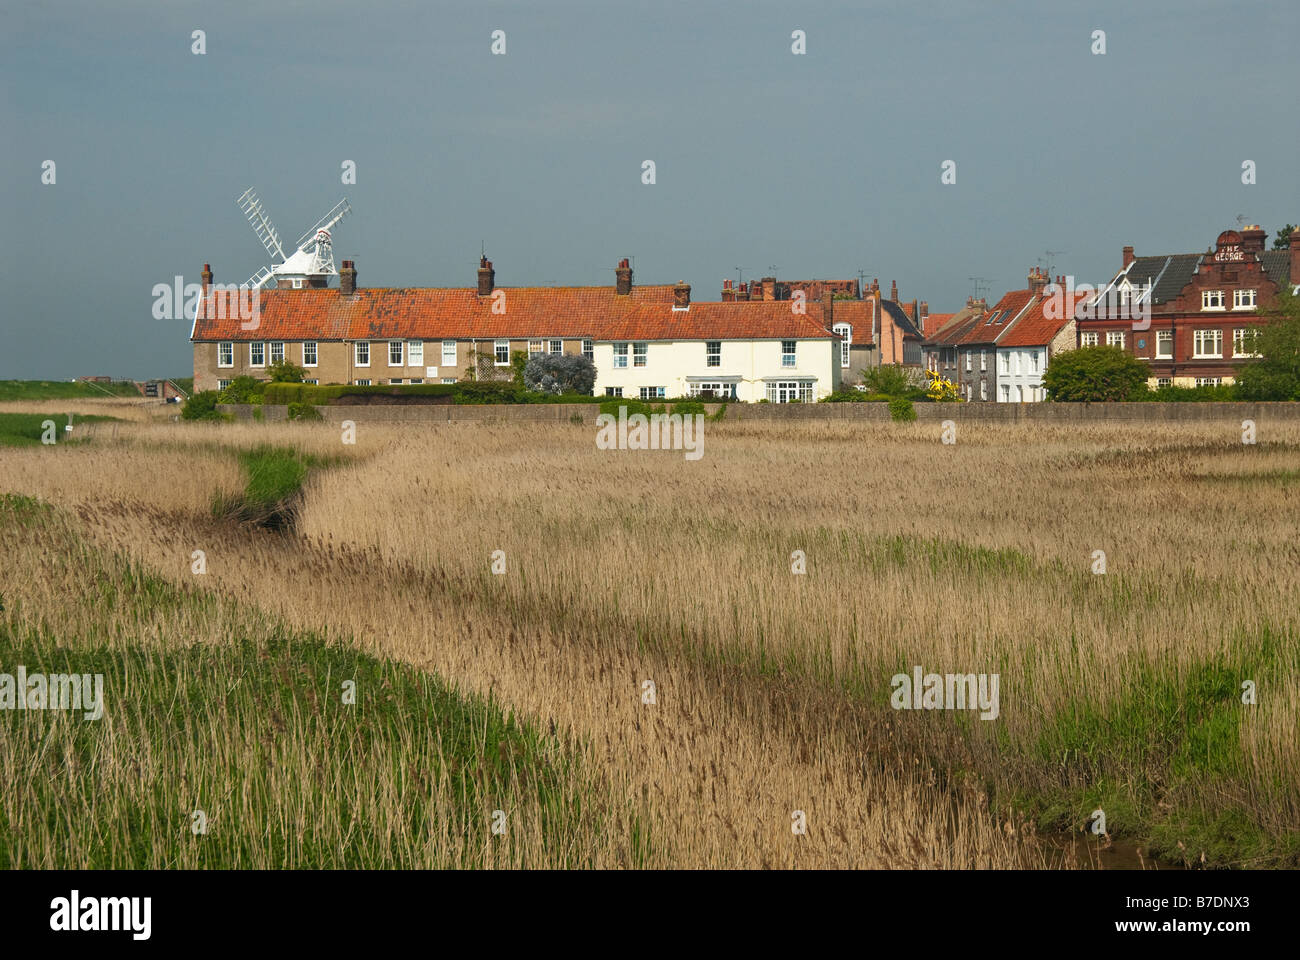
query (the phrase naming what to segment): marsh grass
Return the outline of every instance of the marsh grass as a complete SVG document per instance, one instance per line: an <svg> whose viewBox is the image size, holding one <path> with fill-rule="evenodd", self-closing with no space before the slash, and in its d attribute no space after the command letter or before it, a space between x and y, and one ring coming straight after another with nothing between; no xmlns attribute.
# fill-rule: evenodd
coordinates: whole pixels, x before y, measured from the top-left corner
<svg viewBox="0 0 1300 960"><path fill-rule="evenodd" d="M711 426L704 460L595 450L591 434L566 424L360 425L357 447L344 452L333 424L140 425L118 446L18 452L0 465L0 488L40 495L70 509L82 536L173 585L194 585L188 551L207 550L205 635L251 616L455 680L572 743L584 771L599 771L610 830L586 841L595 865L1001 867L1057 863L1032 838L1034 831L1075 830L1094 806L1104 805L1111 832L1162 856L1211 865L1294 866L1300 817L1300 592L1295 487L1249 479L1296 469L1300 430L1265 424L1255 448L1222 425L964 426L956 446L943 446L930 424L747 423ZM212 495L243 496L250 478L237 456L266 444L339 460L305 477L293 528L277 538L211 517ZM992 723L958 712L893 712L889 678L917 664L939 672L999 672L1002 713ZM116 629L166 651L184 636L141 613ZM27 583L5 595L30 620L59 601ZM0 565L43 569L52 557L26 542ZM128 489L118 477L145 468L178 481ZM791 837L790 814L808 812L809 835ZM1258 705L1240 703L1242 680L1258 683ZM807 575L791 575L792 550L807 552ZM661 693L653 709L639 699L648 677ZM1093 550L1107 552L1109 573L1090 573ZM489 572L496 549L507 553L507 575ZM90 640L115 627L83 623Z"/></svg>
<svg viewBox="0 0 1300 960"><path fill-rule="evenodd" d="M47 568L53 576L80 568L87 579L52 616L31 617L31 604L0 605L0 670L104 675L104 716L88 721L81 711L0 711L0 868L85 869L592 866L592 839L604 836L607 815L569 747L485 697L462 693L427 672L269 622L226 617L224 604L200 591L180 589L125 561L103 556L81 541L50 507L26 497L0 500L0 532L62 555ZM148 622L170 633L165 644L141 644L119 627ZM226 635L219 644L193 639L193 627ZM495 810L504 813L504 833L492 833ZM344 702L344 680L353 685L355 703Z"/></svg>

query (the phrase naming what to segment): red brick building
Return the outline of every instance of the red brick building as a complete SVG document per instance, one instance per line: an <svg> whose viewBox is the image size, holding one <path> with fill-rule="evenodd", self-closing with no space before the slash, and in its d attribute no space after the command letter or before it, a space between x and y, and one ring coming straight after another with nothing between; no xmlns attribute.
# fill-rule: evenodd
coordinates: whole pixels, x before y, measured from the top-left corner
<svg viewBox="0 0 1300 960"><path fill-rule="evenodd" d="M1077 319L1079 346L1113 345L1122 347L1150 364L1149 385L1201 386L1232 383L1242 365L1252 357L1249 331L1267 320L1256 311L1267 307L1279 288L1300 286L1300 230L1291 234L1288 249L1265 250L1266 232L1254 224L1241 231L1225 230L1205 253L1136 257L1132 246L1123 247L1121 269L1093 301L1150 306L1149 328L1144 320L1130 317L1086 317L1086 309Z"/></svg>

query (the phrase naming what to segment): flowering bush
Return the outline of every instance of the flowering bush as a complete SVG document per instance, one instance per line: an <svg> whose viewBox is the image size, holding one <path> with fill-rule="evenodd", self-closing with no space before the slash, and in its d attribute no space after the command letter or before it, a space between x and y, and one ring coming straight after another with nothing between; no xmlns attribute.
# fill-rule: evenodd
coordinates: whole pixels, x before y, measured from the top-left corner
<svg viewBox="0 0 1300 960"><path fill-rule="evenodd" d="M926 371L929 383L926 390L926 396L930 399L937 402L961 402L961 397L957 385L934 371Z"/></svg>

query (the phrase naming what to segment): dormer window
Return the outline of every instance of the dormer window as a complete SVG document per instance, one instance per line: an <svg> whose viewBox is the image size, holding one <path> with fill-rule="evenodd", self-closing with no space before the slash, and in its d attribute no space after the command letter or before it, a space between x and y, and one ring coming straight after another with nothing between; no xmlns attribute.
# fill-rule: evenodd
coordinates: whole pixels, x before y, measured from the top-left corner
<svg viewBox="0 0 1300 960"><path fill-rule="evenodd" d="M291 285L293 289L303 289L303 278L291 278Z"/></svg>

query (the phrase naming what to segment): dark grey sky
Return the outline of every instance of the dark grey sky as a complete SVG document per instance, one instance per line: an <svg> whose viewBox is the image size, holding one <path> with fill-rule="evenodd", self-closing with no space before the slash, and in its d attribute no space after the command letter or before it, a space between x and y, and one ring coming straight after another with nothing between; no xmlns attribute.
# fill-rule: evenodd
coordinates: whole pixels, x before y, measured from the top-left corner
<svg viewBox="0 0 1300 960"><path fill-rule="evenodd" d="M874 276L940 311L957 310L981 275L996 299L1052 248L1057 271L1093 281L1110 277L1127 242L1143 253L1200 251L1241 215L1270 231L1300 219L1300 81L1295 54L1300 7L1294 0L1047 3L654 2L214 2L14 3L0 4L0 208L3 212L0 378L187 375L192 366L187 322L152 319L152 286L212 265L218 281L240 283L268 260L234 203L246 186L257 187L287 245L345 194L355 211L336 231L335 259L356 259L361 286L472 286L481 241L496 264L499 285L612 283L617 258L635 256L637 283L689 281L696 299L717 299L722 278L776 272L786 278ZM507 55L490 55L490 32L506 30ZM1107 55L1090 54L1092 30L1106 30ZM807 31L807 55L791 54L792 30ZM192 30L206 30L207 55L191 54ZM957 184L940 184L941 163L957 161ZM1258 184L1241 184L1242 161L1256 161ZM42 161L56 161L57 184L41 185ZM657 162L657 184L641 184L641 162ZM357 184L340 184L343 161L356 161Z"/></svg>

